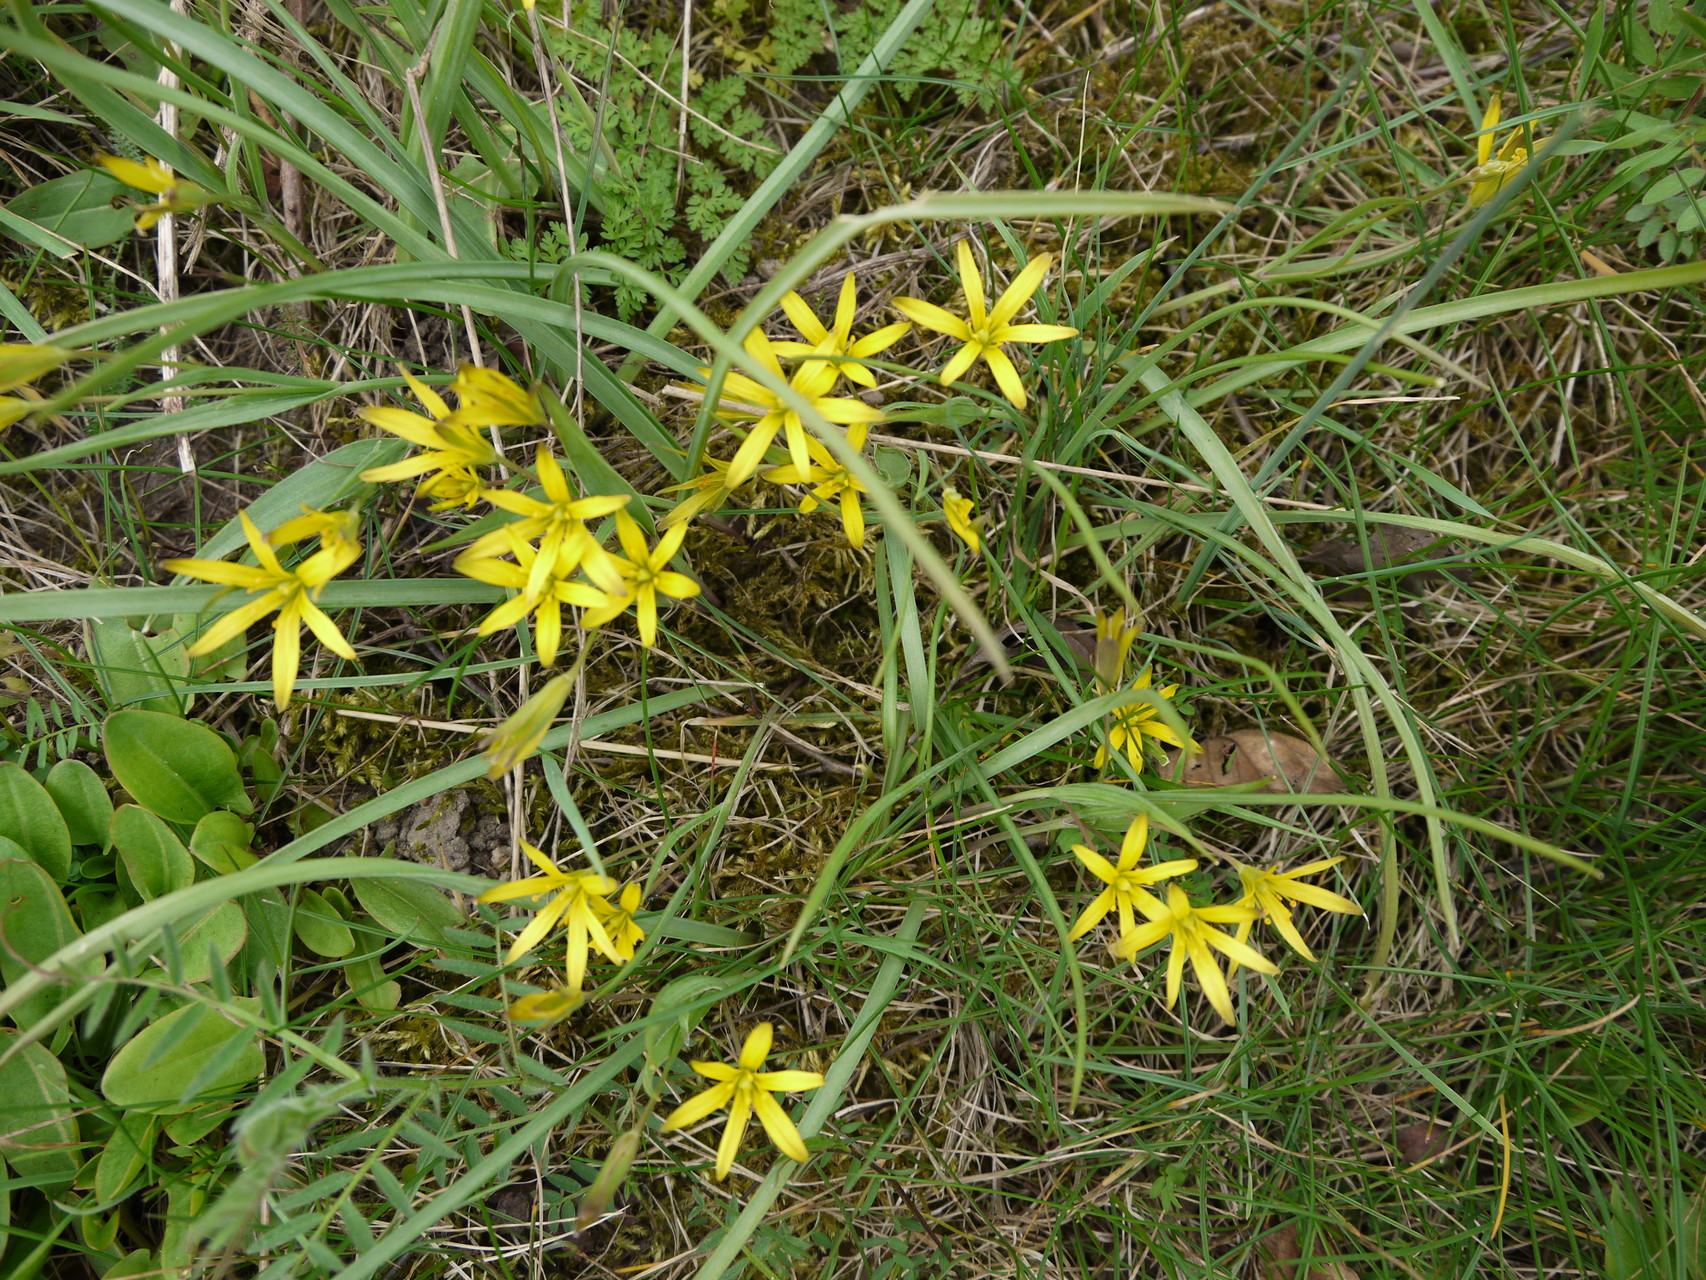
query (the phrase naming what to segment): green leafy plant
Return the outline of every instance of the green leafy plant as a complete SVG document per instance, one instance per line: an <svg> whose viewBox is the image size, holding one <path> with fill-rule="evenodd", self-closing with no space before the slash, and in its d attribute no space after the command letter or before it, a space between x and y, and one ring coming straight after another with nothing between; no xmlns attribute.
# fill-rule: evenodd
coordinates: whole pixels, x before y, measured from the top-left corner
<svg viewBox="0 0 1706 1280"><path fill-rule="evenodd" d="M832 27L819 0L715 0L708 12L716 33L710 44L726 71L707 75L696 60L687 74L688 98L681 104L683 56L679 41L666 31L605 26L600 5L581 0L569 7L565 29L546 36L553 54L585 80L593 110L580 98L563 102L560 111L567 144L579 156L597 157L599 247L674 283L684 277L688 238L713 242L742 208L751 185L768 177L784 154L767 125L762 95L778 93L785 80L833 48L842 75L852 74L899 15L904 0L883 0L833 12ZM940 79L965 103L989 97L1007 72L998 19L982 15L975 0L942 0L934 18L900 54L892 73L902 96L912 98L923 84ZM563 222L551 222L532 237L508 240L507 252L518 260L558 263L593 240L584 230L577 243ZM616 314L628 320L650 301L642 287L623 279L615 285ZM720 268L725 279L737 284L749 270L753 245L736 244Z"/></svg>

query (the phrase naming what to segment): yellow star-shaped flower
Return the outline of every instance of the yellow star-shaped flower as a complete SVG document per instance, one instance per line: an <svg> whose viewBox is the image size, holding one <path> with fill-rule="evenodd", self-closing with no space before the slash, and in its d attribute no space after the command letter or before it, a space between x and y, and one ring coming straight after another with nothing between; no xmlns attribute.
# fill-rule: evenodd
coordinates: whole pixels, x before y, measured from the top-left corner
<svg viewBox="0 0 1706 1280"><path fill-rule="evenodd" d="M567 580L582 557L599 551L588 533L583 540L569 540L560 546L553 561L546 561L541 571L542 555L513 532L514 525L499 530L514 561L502 560L499 554L466 552L455 561L456 570L481 582L516 589L520 594L493 609L480 623L477 634L484 636L515 625L530 614L534 615L534 641L541 664L554 665L562 642L562 606L569 605L591 609L608 604L606 594L582 582Z"/></svg>
<svg viewBox="0 0 1706 1280"><path fill-rule="evenodd" d="M238 515L258 566L193 558L171 559L162 564L169 571L261 594L215 621L187 653L193 657L208 653L245 631L248 626L276 610L272 668L275 703L281 709L288 707L299 668L301 626L305 623L323 645L352 662L358 656L328 616L314 603L327 582L352 564L361 550L354 542L329 543L323 538L322 547L291 570L286 571L245 510Z"/></svg>
<svg viewBox="0 0 1706 1280"><path fill-rule="evenodd" d="M689 1127L725 1107L730 1114L718 1148L714 1177L720 1181L729 1173L751 1116L755 1111L768 1135L784 1156L804 1164L810 1155L794 1123L771 1094L819 1088L825 1081L820 1073L800 1070L760 1072L773 1042L773 1024L760 1022L747 1036L734 1065L692 1060L692 1070L718 1083L675 1108L661 1124L665 1132Z"/></svg>
<svg viewBox="0 0 1706 1280"><path fill-rule="evenodd" d="M1501 117L1501 95L1496 91L1491 98L1477 137L1477 165L1469 174L1470 188L1468 200L1469 207L1476 208L1490 201L1530 160L1527 128L1513 131L1494 155L1496 127Z"/></svg>
<svg viewBox="0 0 1706 1280"><path fill-rule="evenodd" d="M568 936L567 963L568 991L575 995L583 990L590 946L618 965L624 961L602 923L609 911L608 896L614 887L612 880L594 873L566 871L556 866L543 851L523 841L520 848L542 874L503 885L480 894L476 900L484 904L550 896L550 900L514 939L505 957L506 965L527 954L545 938L560 920L565 922Z"/></svg>
<svg viewBox="0 0 1706 1280"><path fill-rule="evenodd" d="M644 938L644 931L634 918L642 904L642 890L640 885L631 883L622 888L617 904L606 906L607 914L602 921L614 949L624 963L633 960L637 946Z"/></svg>
<svg viewBox="0 0 1706 1280"><path fill-rule="evenodd" d="M649 647L656 644L658 594L685 600L699 594L700 588L691 578L666 568L678 551L689 527L684 522L666 530L655 548L647 549L644 532L626 510L616 512L617 535L627 558L617 557L595 545L586 556L582 569L605 598L587 608L582 624L591 629L606 624L634 604L642 642Z"/></svg>
<svg viewBox="0 0 1706 1280"><path fill-rule="evenodd" d="M970 245L963 238L956 246L957 261L968 313L965 320L925 300L907 297L895 299L893 305L909 319L926 328L949 335L964 344L943 369L938 380L946 386L961 378L980 356L985 360L1004 396L1021 411L1027 406L1027 396L1014 364L1002 346L1007 343L1044 343L1075 337L1079 330L1066 326L1043 324L1013 324L1014 318L1040 286L1052 262L1052 255L1042 255L1028 262L993 306L986 311L983 284Z"/></svg>
<svg viewBox="0 0 1706 1280"><path fill-rule="evenodd" d="M1135 772L1144 768L1145 740L1149 739L1191 754L1200 749L1195 742L1178 734L1160 718L1155 706L1145 703L1134 703L1115 711L1106 743L1099 748L1094 762L1097 769L1104 767L1113 752L1123 751ZM1152 669L1147 668L1130 684L1133 691L1151 688ZM1181 685L1173 684L1157 690L1160 697L1170 699L1174 697Z"/></svg>
<svg viewBox="0 0 1706 1280"><path fill-rule="evenodd" d="M840 516L847 539L855 550L864 546L865 521L858 494L867 492L864 487L828 448L815 437L806 441L814 463L805 469L789 464L764 473L764 479L776 484L809 484L815 487L800 501L799 512L809 514L821 504L839 500ZM856 450L863 450L868 428L862 423L855 423L847 428L846 438L849 445Z"/></svg>
<svg viewBox="0 0 1706 1280"><path fill-rule="evenodd" d="M1121 936L1112 949L1120 959L1130 959L1164 939L1172 939L1166 979L1166 1005L1170 1009L1176 1005L1185 960L1189 959L1207 1000L1227 1025L1236 1025L1236 1016L1225 978L1212 952L1217 950L1244 966L1265 974L1277 973L1277 968L1261 954L1213 925L1223 923L1241 923L1255 918L1254 909L1240 906L1193 906L1180 886L1168 885L1165 905L1147 894L1149 901L1138 900L1138 909L1149 917L1148 922Z"/></svg>
<svg viewBox="0 0 1706 1280"><path fill-rule="evenodd" d="M1072 852L1106 887L1081 915L1068 935L1068 941L1074 941L1088 932L1112 910L1117 909L1121 938L1136 929L1135 908L1143 902L1159 909L1160 903L1146 887L1197 869L1197 859L1176 859L1145 868L1138 865L1147 843L1149 824L1147 815L1139 815L1130 825L1124 838L1117 864L1110 864L1102 855L1085 845L1073 845Z"/></svg>
<svg viewBox="0 0 1706 1280"><path fill-rule="evenodd" d="M831 360L832 367L851 381L868 388L875 388L877 380L873 372L861 362L886 350L900 340L912 328L908 322L896 322L857 339L852 339L851 332L857 309L855 277L850 271L843 280L832 327L826 328L802 297L792 290L783 298L781 306L800 333L808 340L804 343L780 342L772 344L778 356L793 357L820 355L853 357L849 359Z"/></svg>
<svg viewBox="0 0 1706 1280"><path fill-rule="evenodd" d="M1258 914L1254 919L1240 923L1237 934L1238 942L1246 941L1257 919L1270 922L1291 948L1307 960L1314 961L1316 957L1304 941L1284 900L1308 904L1325 910L1347 914L1364 914L1357 903L1337 893L1318 886L1299 883L1299 878L1324 871L1345 860L1343 855L1311 862L1288 871L1239 865L1237 869L1243 893L1237 905L1255 909Z"/></svg>
<svg viewBox="0 0 1706 1280"><path fill-rule="evenodd" d="M536 471L544 496L543 500L510 490L483 489L481 496L492 505L523 518L474 540L463 554L466 558L484 558L503 554L509 547L511 538L540 541L525 591L534 596L543 593L548 576L554 573L561 578L574 571L593 540L583 521L608 515L627 505L627 496L595 495L575 499L564 472L547 446L540 445L536 454Z"/></svg>
<svg viewBox="0 0 1706 1280"><path fill-rule="evenodd" d="M660 493L693 492L664 515L659 524L665 529L690 520L700 513L710 514L719 511L727 501L736 486L729 484L730 463L706 455L703 459L707 469L693 479L663 488Z"/></svg>
<svg viewBox="0 0 1706 1280"><path fill-rule="evenodd" d="M403 369L403 377L431 417L387 406L367 407L358 411L358 416L382 430L395 434L425 450L399 462L362 471L359 478L370 483L386 483L435 472L418 489L422 496L436 499L431 508L438 511L453 506L471 506L480 499L483 487L478 469L495 463L498 456L490 443L473 428L482 424L465 419L460 410L454 415L437 392Z"/></svg>
<svg viewBox="0 0 1706 1280"><path fill-rule="evenodd" d="M729 466L726 484L729 490L740 486L756 472L777 434L783 432L794 465L803 471L810 467L808 435L798 413L785 405L779 396L755 380L737 372L730 372L724 381L723 396L743 407L727 405L719 409L719 416L726 419L755 418ZM829 393L840 376L828 360L813 358L803 362L788 384L826 420L843 425L881 421L883 412L854 399L830 397ZM755 330L744 343L747 353L778 379L785 378L775 349L764 333Z"/></svg>

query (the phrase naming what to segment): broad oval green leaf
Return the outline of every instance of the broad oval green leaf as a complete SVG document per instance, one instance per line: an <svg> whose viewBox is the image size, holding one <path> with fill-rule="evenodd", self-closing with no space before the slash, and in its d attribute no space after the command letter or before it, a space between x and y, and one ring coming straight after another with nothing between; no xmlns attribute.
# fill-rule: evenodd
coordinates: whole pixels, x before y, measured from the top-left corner
<svg viewBox="0 0 1706 1280"><path fill-rule="evenodd" d="M122 1047L110 1062L101 1080L101 1092L116 1108L160 1114L177 1114L188 1110L199 1100L226 1095L259 1078L266 1063L255 1029L232 1021L208 1004L194 1003L177 1010L145 1028ZM251 1013L259 1012L258 999L240 998L232 1002Z"/></svg>
<svg viewBox="0 0 1706 1280"><path fill-rule="evenodd" d="M152 1150L157 1130L157 1120L152 1116L128 1113L121 1115L96 1164L94 1189L97 1199L105 1204L115 1202L131 1188L140 1177Z"/></svg>
<svg viewBox="0 0 1706 1280"><path fill-rule="evenodd" d="M44 1179L42 1185L53 1188L69 1185L81 1164L76 1109L63 1068L57 1058L38 1042L15 1046L16 1033L0 1032L0 1055L12 1053L0 1068L0 1096L6 1103L0 1114L0 1154L19 1176Z"/></svg>
<svg viewBox="0 0 1706 1280"><path fill-rule="evenodd" d="M190 851L203 863L220 874L229 874L254 864L258 859L248 850L255 828L232 813L221 809L205 815L197 824L189 842Z"/></svg>
<svg viewBox="0 0 1706 1280"><path fill-rule="evenodd" d="M126 710L113 713L105 722L103 737L108 763L121 784L143 808L171 821L194 824L214 809L228 809L244 815L254 808L243 787L233 751L222 737L204 725L156 711Z"/></svg>
<svg viewBox="0 0 1706 1280"><path fill-rule="evenodd" d="M0 862L0 977L9 985L21 975L81 936L59 888L39 864L14 857ZM63 988L50 987L31 995L11 1010L10 1015L19 1028L27 1028L51 1011L66 994ZM98 957L92 957L69 971L85 976L99 971L103 963ZM0 857L8 852L4 846L18 849L14 842L0 839Z"/></svg>
<svg viewBox="0 0 1706 1280"><path fill-rule="evenodd" d="M72 840L65 820L49 792L23 768L13 762L0 762L0 831L19 845L30 859L42 866L56 882L62 883L69 877Z"/></svg>
<svg viewBox="0 0 1706 1280"><path fill-rule="evenodd" d="M399 940L421 947L444 947L449 944L442 930L459 927L465 923L463 915L439 890L427 884L408 881L357 880L351 883L355 896L364 910L388 933Z"/></svg>
<svg viewBox="0 0 1706 1280"><path fill-rule="evenodd" d="M108 705L116 709L135 703L146 703L146 709L181 715L189 710L190 697L179 691L191 672L184 638L175 628L149 635L132 627L124 618L91 621L88 625L88 653L106 690Z"/></svg>
<svg viewBox="0 0 1706 1280"><path fill-rule="evenodd" d="M83 170L42 183L25 191L6 206L7 212L34 224L52 235L44 245L60 256L69 256L71 251L63 242L86 249L100 248L124 237L131 229L135 218L130 208L112 206L116 196L136 194L102 170ZM31 237L30 243L43 243Z"/></svg>
<svg viewBox="0 0 1706 1280"><path fill-rule="evenodd" d="M105 846L114 806L98 773L82 761L67 759L59 761L50 771L44 785L64 818L72 844Z"/></svg>
<svg viewBox="0 0 1706 1280"><path fill-rule="evenodd" d="M135 888L144 900L150 900L186 887L194 881L194 864L189 852L168 825L159 817L136 805L125 804L115 810L110 827L110 838Z"/></svg>
<svg viewBox="0 0 1706 1280"><path fill-rule="evenodd" d="M177 982L198 983L207 981L213 973L213 954L217 954L219 965L228 965L241 950L249 932L242 908L233 901L218 904L178 930L175 944L179 968L173 978ZM163 947L154 953L157 960L165 961L166 953Z"/></svg>
<svg viewBox="0 0 1706 1280"><path fill-rule="evenodd" d="M276 889L271 888L247 895L241 899L250 937L250 942L244 959L251 964L251 973L258 964L276 970L282 969L290 956L290 906Z"/></svg>
<svg viewBox="0 0 1706 1280"><path fill-rule="evenodd" d="M355 941L352 933L335 908L316 890L305 887L299 891L297 906L291 921L296 935L309 950L322 957L341 958L350 954L355 948Z"/></svg>

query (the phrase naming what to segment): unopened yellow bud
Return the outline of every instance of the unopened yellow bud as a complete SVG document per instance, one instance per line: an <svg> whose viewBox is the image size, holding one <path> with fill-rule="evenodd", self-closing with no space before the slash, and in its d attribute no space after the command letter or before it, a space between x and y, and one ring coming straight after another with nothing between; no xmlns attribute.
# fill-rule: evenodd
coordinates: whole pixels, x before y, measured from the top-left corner
<svg viewBox="0 0 1706 1280"><path fill-rule="evenodd" d="M981 538L972 514L974 505L971 499L962 496L950 488L944 491L944 511L950 530L967 545L974 555L981 554Z"/></svg>
<svg viewBox="0 0 1706 1280"><path fill-rule="evenodd" d="M1135 622L1129 628L1125 626L1125 614L1122 607L1109 614L1099 614L1096 620L1096 643L1093 663L1096 676L1106 691L1111 691L1120 687L1123 679L1123 671L1130 648L1139 630L1139 625Z"/></svg>
<svg viewBox="0 0 1706 1280"><path fill-rule="evenodd" d="M514 713L495 728L486 739L483 752L488 762L488 777L496 778L519 765L536 751L564 705L573 681L573 674L565 673L550 680Z"/></svg>
<svg viewBox="0 0 1706 1280"><path fill-rule="evenodd" d="M643 1133L639 1125L625 1131L617 1137L593 1184L588 1188L576 1216L576 1232L584 1232L597 1225L609 1213L616 1194L625 1180L638 1153Z"/></svg>
<svg viewBox="0 0 1706 1280"><path fill-rule="evenodd" d="M521 1022L556 1022L570 1015L585 1002L585 992L572 992L564 988L521 997L511 1004L508 1011L511 1020Z"/></svg>

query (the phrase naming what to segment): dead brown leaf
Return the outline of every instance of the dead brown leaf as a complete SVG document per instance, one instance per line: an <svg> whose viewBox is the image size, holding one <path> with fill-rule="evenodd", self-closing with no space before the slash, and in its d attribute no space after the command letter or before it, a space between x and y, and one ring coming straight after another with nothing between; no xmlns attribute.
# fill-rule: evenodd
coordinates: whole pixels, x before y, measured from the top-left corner
<svg viewBox="0 0 1706 1280"><path fill-rule="evenodd" d="M1266 792L1276 794L1314 794L1344 792L1344 783L1330 762L1320 756L1308 742L1292 735L1257 729L1246 729L1212 737L1201 742L1202 752L1185 756L1176 749L1168 749L1164 776L1190 786L1221 786L1262 781Z"/></svg>
<svg viewBox="0 0 1706 1280"><path fill-rule="evenodd" d="M1318 566L1325 576L1350 576L1388 568L1416 559L1436 558L1450 549L1451 544L1432 532L1401 527L1373 526L1367 529L1367 556L1357 538L1327 540L1298 555L1300 563ZM1431 568L1402 575L1397 582L1405 592L1418 593L1449 579L1468 581L1473 576L1467 568ZM1369 598L1368 590L1353 583L1340 585L1330 592L1335 598L1354 603L1366 602Z"/></svg>
<svg viewBox="0 0 1706 1280"><path fill-rule="evenodd" d="M1297 1280L1298 1264L1302 1256L1297 1227L1292 1224L1286 1224L1271 1232L1258 1243L1256 1248L1258 1280ZM1312 1267L1306 1274L1306 1280L1358 1280L1358 1274L1343 1262L1328 1261Z"/></svg>
<svg viewBox="0 0 1706 1280"><path fill-rule="evenodd" d="M1450 1143L1451 1131L1449 1127L1433 1121L1419 1121L1401 1126L1395 1131L1394 1138L1401 1160L1406 1164L1417 1164L1429 1159L1445 1150Z"/></svg>

